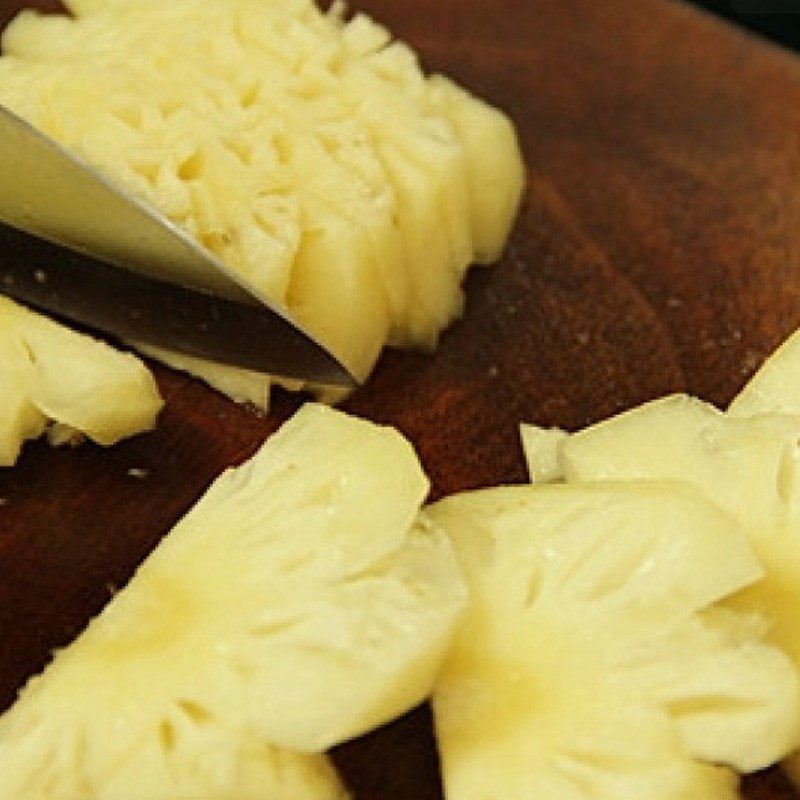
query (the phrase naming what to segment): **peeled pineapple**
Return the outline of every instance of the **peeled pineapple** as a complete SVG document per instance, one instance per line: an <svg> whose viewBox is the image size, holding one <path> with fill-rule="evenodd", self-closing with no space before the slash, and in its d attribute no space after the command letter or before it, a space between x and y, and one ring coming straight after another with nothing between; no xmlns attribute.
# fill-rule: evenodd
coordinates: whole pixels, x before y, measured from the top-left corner
<svg viewBox="0 0 800 800"><path fill-rule="evenodd" d="M560 461L560 449L562 444L568 437L567 432L559 428L546 428L529 424L520 424L520 436L530 479L532 483L549 483L563 480L563 471Z"/></svg>
<svg viewBox="0 0 800 800"><path fill-rule="evenodd" d="M351 418L323 406L307 405L275 435L249 463L224 474L146 560L129 584L71 646L60 652L42 676L31 681L15 705L0 720L0 799L10 800L145 800L273 798L281 800L339 797L334 775L319 757L293 755L274 746L314 753L378 726L420 702L429 693L465 600L465 590L450 544L444 535L414 522L429 487L411 447L397 432Z"/></svg>
<svg viewBox="0 0 800 800"><path fill-rule="evenodd" d="M768 638L783 648L800 668L800 452L800 416L764 413L750 418L727 415L698 400L678 395L654 402L570 437L562 446L561 457L568 480L673 479L690 483L742 521L751 543L766 571L764 580L734 596L727 604L733 608L761 613L769 622ZM781 350L733 405L736 412L797 408L792 392L782 395L782 386L792 388L793 372L782 373L781 360L790 351ZM794 757L786 763L793 778L800 784L800 758Z"/></svg>
<svg viewBox="0 0 800 800"><path fill-rule="evenodd" d="M672 479L692 484L717 504L733 513L741 522L766 571L765 579L736 598L733 605L766 613L771 621L770 637L790 653L800 666L800 636L797 629L800 616L800 451L797 444L800 437L800 416L764 415L750 419L732 418L694 398L675 396L649 404L570 437L562 448L562 459L569 481Z"/></svg>
<svg viewBox="0 0 800 800"><path fill-rule="evenodd" d="M441 330L462 311L461 280L469 263L494 261L502 250L518 206L524 175L513 124L502 114L440 76L425 78L412 51L363 14L346 21L341 3L322 13L311 0L81 0L68 3L75 17L24 12L5 30L0 68L0 101L170 218L240 273L257 291L298 318L361 378L370 372L384 344L433 348ZM189 371L206 376L212 385L266 405L263 376L224 375L225 368L194 361Z"/></svg>
<svg viewBox="0 0 800 800"><path fill-rule="evenodd" d="M99 444L110 445L124 438L153 428L162 403L155 381L143 363L131 355L122 353L100 342L74 332L0 295L0 466L11 466L17 461L23 441L39 437L54 423L50 430L52 443L63 443L83 434Z"/></svg>
<svg viewBox="0 0 800 800"><path fill-rule="evenodd" d="M732 402L727 410L730 415L740 417L749 417L766 413L777 413L800 414L800 331L796 331L772 354Z"/></svg>
<svg viewBox="0 0 800 800"><path fill-rule="evenodd" d="M426 516L449 533L470 587L471 602L434 693L436 730L448 800L529 800L694 800L739 797L733 772L713 764L727 764L746 771L759 768L782 756L797 742L797 674L784 654L761 642L762 622L754 615L738 615L713 604L758 580L763 572L735 521L696 492L676 484L637 485L537 486L493 489L452 497L429 508Z"/></svg>

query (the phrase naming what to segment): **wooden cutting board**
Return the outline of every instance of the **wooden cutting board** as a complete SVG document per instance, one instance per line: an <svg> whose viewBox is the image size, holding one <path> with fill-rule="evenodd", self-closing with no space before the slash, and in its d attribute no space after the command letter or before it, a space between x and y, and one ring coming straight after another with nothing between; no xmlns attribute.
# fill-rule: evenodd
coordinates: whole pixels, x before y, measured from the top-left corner
<svg viewBox="0 0 800 800"><path fill-rule="evenodd" d="M478 271L469 279L466 318L445 335L436 356L389 353L370 382L345 405L348 410L397 426L415 441L437 494L525 478L516 429L520 419L575 428L667 391L688 390L714 402L726 403L764 357L800 320L800 59L677 2L644 0L354 0L354 4L384 20L420 50L429 68L445 70L508 110L518 122L531 174L528 195L509 251L499 268ZM44 665L52 648L68 643L222 468L245 459L299 402L281 395L265 419L182 376L159 368L158 376L168 402L158 431L107 451L92 447L54 452L41 444L30 445L17 468L0 472L0 704L9 704L26 677ZM358 800L437 800L441 797L428 713L423 709L335 754ZM747 797L774 800L796 798L776 770L747 782ZM17 0L0 0L0 16L7 19L21 7Z"/></svg>

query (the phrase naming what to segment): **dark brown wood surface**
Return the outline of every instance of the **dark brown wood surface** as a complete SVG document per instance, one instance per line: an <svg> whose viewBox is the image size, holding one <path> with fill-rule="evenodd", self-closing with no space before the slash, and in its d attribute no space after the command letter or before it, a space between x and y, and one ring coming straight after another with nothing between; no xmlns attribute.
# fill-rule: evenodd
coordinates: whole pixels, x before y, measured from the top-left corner
<svg viewBox="0 0 800 800"><path fill-rule="evenodd" d="M508 110L517 120L531 173L529 190L509 252L499 268L479 271L469 280L466 318L447 333L436 356L390 353L346 409L396 425L414 441L433 480L436 494L525 478L516 429L520 419L575 428L666 391L685 389L724 404L770 350L800 321L800 59L677 2L650 0L356 0L353 4L381 18L419 49L428 67L447 71ZM45 665L52 648L68 643L224 466L241 461L297 406L297 398L279 397L267 419L238 407L182 375L156 369L168 403L157 432L108 450L92 447L54 452L41 443L28 446L18 467L0 472L0 707L8 704L25 678ZM335 755L358 800L437 800L440 796L429 718L423 709L374 735L340 749ZM746 782L747 797L774 800L796 798L775 770ZM16 0L0 0L0 17L7 18L21 6ZM130 477L130 468L145 469L146 478Z"/></svg>

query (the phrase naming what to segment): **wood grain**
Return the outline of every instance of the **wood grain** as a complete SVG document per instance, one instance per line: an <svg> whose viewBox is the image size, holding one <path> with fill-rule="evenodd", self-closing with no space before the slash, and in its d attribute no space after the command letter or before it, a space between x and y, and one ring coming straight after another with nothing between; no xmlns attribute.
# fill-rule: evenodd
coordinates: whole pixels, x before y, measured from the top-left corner
<svg viewBox="0 0 800 800"><path fill-rule="evenodd" d="M516 427L520 419L575 428L668 390L687 389L719 404L727 401L773 346L800 321L800 60L676 1L644 0L359 0L357 5L383 19L420 50L428 67L449 72L507 109L518 121L532 179L510 250L498 269L477 271L469 280L466 318L445 335L436 356L387 353L369 384L348 402L347 409L397 426L415 442L433 480L435 494L525 478ZM168 404L158 431L107 451L92 447L54 452L39 443L28 447L19 466L0 475L0 706L8 704L27 676L45 665L51 650L70 641L223 466L241 461L296 407L297 399L281 395L267 419L235 406L184 376L157 370ZM421 709L386 729L338 750L335 757L359 800L441 800L428 712ZM789 800L796 797L777 771L747 780L744 793L752 800ZM20 7L14 0L0 0L0 16L7 18ZM147 470L145 477L132 477L131 468Z"/></svg>

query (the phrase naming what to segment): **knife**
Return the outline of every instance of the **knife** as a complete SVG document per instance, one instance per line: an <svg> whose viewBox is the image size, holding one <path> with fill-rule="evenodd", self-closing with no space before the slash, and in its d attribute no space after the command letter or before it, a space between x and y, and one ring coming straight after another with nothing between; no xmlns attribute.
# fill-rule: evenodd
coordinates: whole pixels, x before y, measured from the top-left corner
<svg viewBox="0 0 800 800"><path fill-rule="evenodd" d="M358 382L333 354L256 289L244 283L235 272L160 213L106 180L102 175L4 107L0 106L0 293L121 338L274 375L329 385L354 387Z"/></svg>

